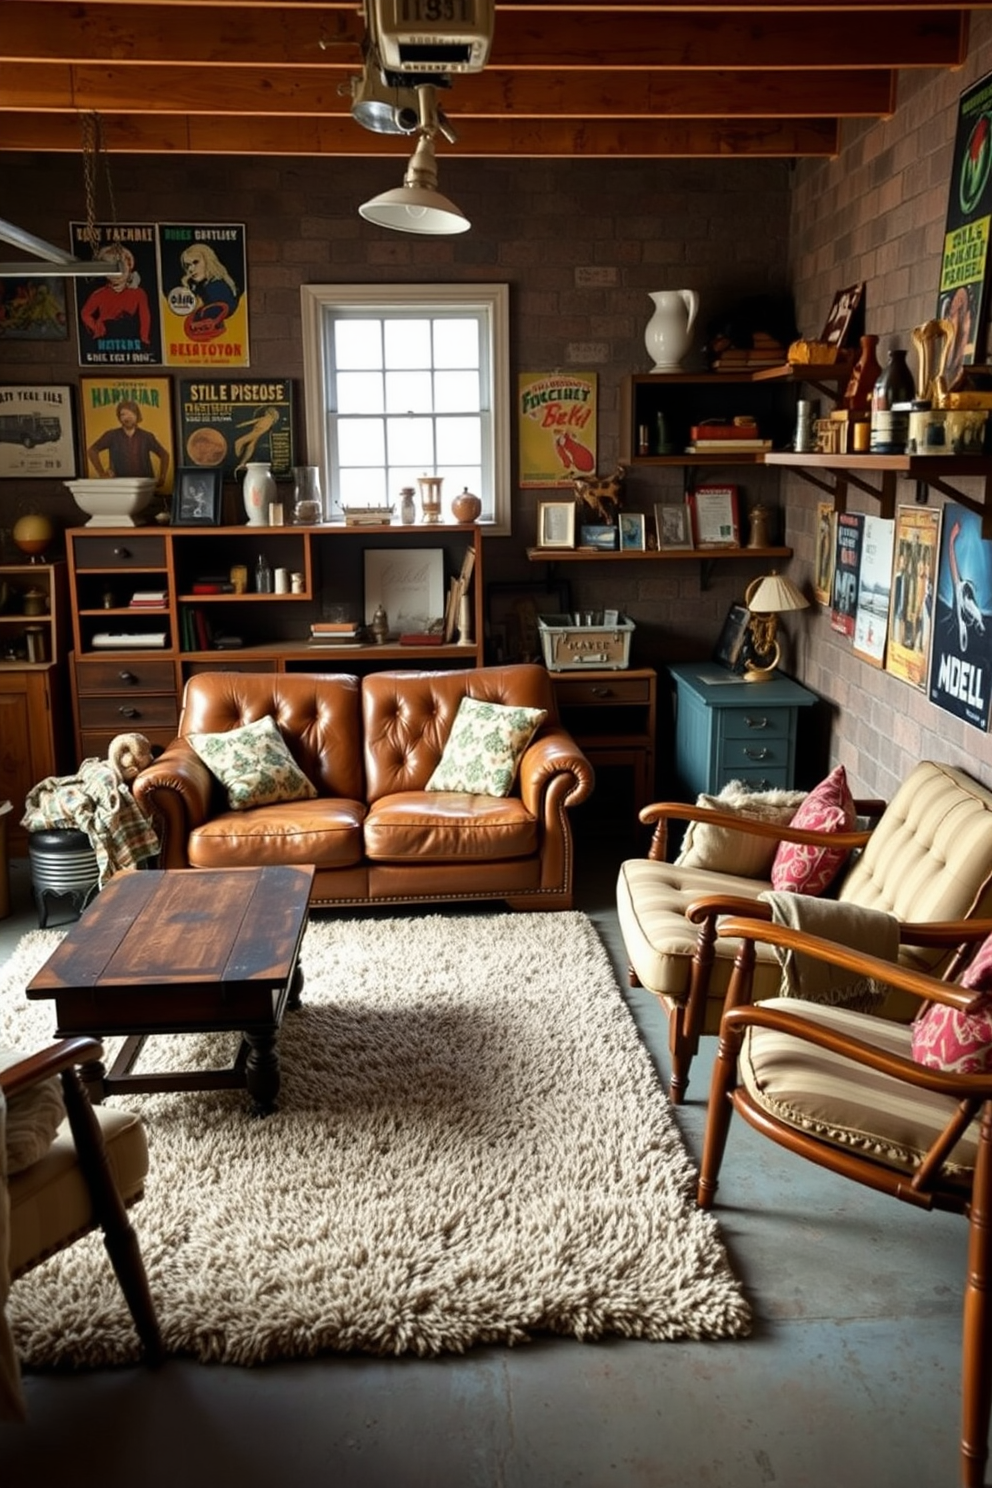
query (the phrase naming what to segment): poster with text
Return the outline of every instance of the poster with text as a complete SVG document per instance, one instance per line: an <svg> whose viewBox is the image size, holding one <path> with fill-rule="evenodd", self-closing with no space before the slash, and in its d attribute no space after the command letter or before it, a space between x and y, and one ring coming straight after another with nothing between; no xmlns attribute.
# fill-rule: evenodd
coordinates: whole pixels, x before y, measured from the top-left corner
<svg viewBox="0 0 992 1488"><path fill-rule="evenodd" d="M961 93L954 147L936 313L937 317L951 321L954 331L943 373L951 387L964 365L985 361L985 324L988 294L988 256L992 203L992 72Z"/></svg>
<svg viewBox="0 0 992 1488"><path fill-rule="evenodd" d="M880 668L884 661L892 581L892 562L895 524L893 520L869 514L864 517L853 644L854 651L864 660Z"/></svg>
<svg viewBox="0 0 992 1488"><path fill-rule="evenodd" d="M86 476L92 478L123 477L155 477L157 494L171 493L174 472L171 382L167 377L131 377L123 375L116 378L80 377L80 396L82 431Z"/></svg>
<svg viewBox="0 0 992 1488"><path fill-rule="evenodd" d="M948 504L943 512L928 690L931 703L983 730L988 730L990 690L992 682L992 542L981 537L981 517L960 505Z"/></svg>
<svg viewBox="0 0 992 1488"><path fill-rule="evenodd" d="M836 540L832 593L831 624L833 629L848 636L854 636L864 516L859 513L837 513Z"/></svg>
<svg viewBox="0 0 992 1488"><path fill-rule="evenodd" d="M228 476L251 461L270 463L275 478L290 478L294 462L292 383L290 379L257 380L223 377L217 379L180 381L179 389L180 415L180 446L184 464L221 467Z"/></svg>
<svg viewBox="0 0 992 1488"><path fill-rule="evenodd" d="M94 223L97 242L90 241L87 223L71 222L70 245L75 258L98 261L116 258L123 260L124 270L95 278L81 278L74 281L76 300L80 367L158 365L163 362L158 304L158 279L155 225Z"/></svg>
<svg viewBox="0 0 992 1488"><path fill-rule="evenodd" d="M926 507L904 506L898 508L895 523L892 588L885 667L887 671L922 691L926 691L934 602L934 581L939 559L940 512Z"/></svg>
<svg viewBox="0 0 992 1488"><path fill-rule="evenodd" d="M19 384L0 387L0 477L56 477L71 478L77 474L72 411L72 389L68 386Z"/></svg>
<svg viewBox="0 0 992 1488"><path fill-rule="evenodd" d="M159 224L157 237L164 364L193 371L222 367L246 367L250 365L247 294L246 238L244 225Z"/></svg>
<svg viewBox="0 0 992 1488"><path fill-rule="evenodd" d="M518 379L518 424L520 471L519 482L522 487L571 487L575 477L591 477L596 471L597 431L597 375L589 372L556 373L521 373Z"/></svg>
<svg viewBox="0 0 992 1488"><path fill-rule="evenodd" d="M830 604L832 597L832 583L836 544L836 514L833 502L829 501L817 504L816 544L813 583L815 595L821 604Z"/></svg>

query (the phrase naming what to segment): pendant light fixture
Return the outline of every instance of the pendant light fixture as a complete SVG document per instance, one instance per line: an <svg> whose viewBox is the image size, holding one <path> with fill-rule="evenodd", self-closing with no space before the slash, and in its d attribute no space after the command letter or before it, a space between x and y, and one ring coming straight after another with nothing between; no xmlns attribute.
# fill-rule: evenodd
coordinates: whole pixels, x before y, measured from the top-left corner
<svg viewBox="0 0 992 1488"><path fill-rule="evenodd" d="M392 230L424 235L454 235L468 230L471 224L462 211L438 191L437 165L434 149L434 137L440 128L436 103L436 87L429 82L416 85L419 119L416 129L417 143L406 170L403 185L380 194L360 206L359 213L365 220Z"/></svg>

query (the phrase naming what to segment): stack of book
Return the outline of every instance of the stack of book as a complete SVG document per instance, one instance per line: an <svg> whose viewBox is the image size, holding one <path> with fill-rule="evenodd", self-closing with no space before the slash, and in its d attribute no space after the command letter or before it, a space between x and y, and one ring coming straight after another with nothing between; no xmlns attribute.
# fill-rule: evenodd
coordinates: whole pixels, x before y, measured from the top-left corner
<svg viewBox="0 0 992 1488"><path fill-rule="evenodd" d="M748 348L728 347L720 352L711 364L714 371L747 370L755 368L784 365L788 359L788 351L787 347L765 332L755 331L752 337L752 346Z"/></svg>
<svg viewBox="0 0 992 1488"><path fill-rule="evenodd" d="M319 621L311 623L310 645L316 647L354 646L360 642L362 627L358 621Z"/></svg>
<svg viewBox="0 0 992 1488"><path fill-rule="evenodd" d="M151 609L158 610L167 607L167 590L163 589L137 590L132 594L128 607L132 609Z"/></svg>
<svg viewBox="0 0 992 1488"><path fill-rule="evenodd" d="M758 426L753 420L738 418L729 423L720 423L716 421L705 421L690 428L691 442L686 449L686 453L720 453L743 452L758 453L772 449L772 440L761 438Z"/></svg>

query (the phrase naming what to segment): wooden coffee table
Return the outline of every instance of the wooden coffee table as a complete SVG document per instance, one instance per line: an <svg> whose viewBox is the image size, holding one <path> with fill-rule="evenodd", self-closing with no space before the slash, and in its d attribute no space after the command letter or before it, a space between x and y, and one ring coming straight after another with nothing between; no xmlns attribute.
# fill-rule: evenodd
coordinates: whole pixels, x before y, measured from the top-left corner
<svg viewBox="0 0 992 1488"><path fill-rule="evenodd" d="M125 1042L109 1070L100 1062L80 1070L95 1100L109 1093L246 1088L257 1111L265 1114L275 1108L280 1082L277 1036L285 1009L299 1005L303 977L298 962L314 869L307 865L219 870L134 871L115 876L89 906L26 989L27 998L55 1000L59 1036L84 1033L103 1038L124 1034ZM189 1072L131 1072L145 1040L153 1035L228 1030L242 1032L242 1043L232 1068Z"/></svg>

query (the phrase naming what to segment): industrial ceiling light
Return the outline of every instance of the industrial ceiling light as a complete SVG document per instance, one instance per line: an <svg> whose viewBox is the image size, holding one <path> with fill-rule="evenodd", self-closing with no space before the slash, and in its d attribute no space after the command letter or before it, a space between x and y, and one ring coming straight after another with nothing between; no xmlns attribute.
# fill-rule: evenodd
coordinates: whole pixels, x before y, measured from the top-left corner
<svg viewBox="0 0 992 1488"><path fill-rule="evenodd" d="M361 77L352 77L340 85L339 92L352 97L351 116L363 127L371 132L383 134L411 134L417 129L419 118L418 100L415 88L388 83L383 77L375 59L366 56Z"/></svg>
<svg viewBox="0 0 992 1488"><path fill-rule="evenodd" d="M435 87L430 84L418 84L416 89L418 104L417 145L409 161L402 186L382 193L360 206L359 213L364 219L389 229L423 235L454 235L468 230L471 224L462 211L439 192L433 138L439 130L447 135L449 131L442 129L438 118Z"/></svg>

